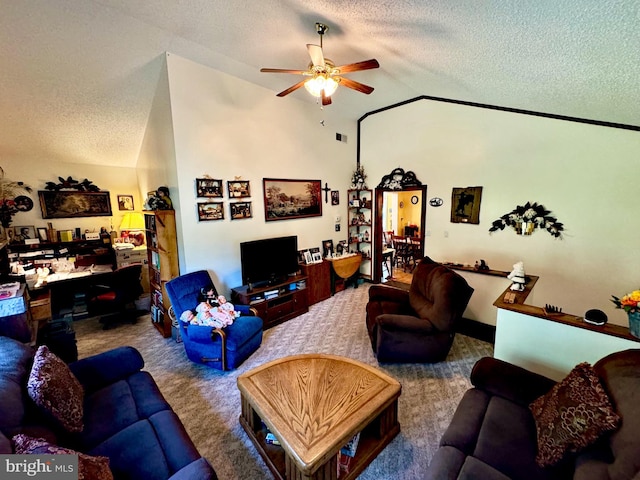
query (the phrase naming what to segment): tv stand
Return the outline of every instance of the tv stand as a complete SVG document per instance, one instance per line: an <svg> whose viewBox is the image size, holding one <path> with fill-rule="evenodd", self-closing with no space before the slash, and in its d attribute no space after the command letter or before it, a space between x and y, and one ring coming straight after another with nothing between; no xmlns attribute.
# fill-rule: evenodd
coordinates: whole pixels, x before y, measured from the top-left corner
<svg viewBox="0 0 640 480"><path fill-rule="evenodd" d="M250 289L248 285L231 288L231 301L236 304L250 305L257 311L257 315L263 319L263 329L270 328L302 314L308 312L308 299L306 286L308 277L304 275L295 275L279 281L273 284L258 286L254 283Z"/></svg>

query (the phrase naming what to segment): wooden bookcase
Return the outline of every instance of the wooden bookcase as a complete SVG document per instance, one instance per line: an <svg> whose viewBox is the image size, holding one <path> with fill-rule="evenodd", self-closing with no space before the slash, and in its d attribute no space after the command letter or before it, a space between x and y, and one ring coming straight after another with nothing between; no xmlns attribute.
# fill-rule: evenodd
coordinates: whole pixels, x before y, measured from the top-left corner
<svg viewBox="0 0 640 480"><path fill-rule="evenodd" d="M151 297L151 321L155 328L166 338L171 337L171 322L168 312L170 303L166 294L165 283L179 275L179 268L175 216L175 211L171 210L144 211L149 273L149 290Z"/></svg>
<svg viewBox="0 0 640 480"><path fill-rule="evenodd" d="M348 190L348 236L349 252L362 253L362 262L360 268L361 277L372 279L372 266L371 257L373 241L372 214L373 215L372 209L373 191L368 189L360 190Z"/></svg>

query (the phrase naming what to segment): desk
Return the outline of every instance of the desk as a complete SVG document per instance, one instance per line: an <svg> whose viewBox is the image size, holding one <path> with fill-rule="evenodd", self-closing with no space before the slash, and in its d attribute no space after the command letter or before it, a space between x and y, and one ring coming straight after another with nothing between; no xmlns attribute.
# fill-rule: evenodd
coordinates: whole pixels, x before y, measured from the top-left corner
<svg viewBox="0 0 640 480"><path fill-rule="evenodd" d="M35 344L37 332L37 322L35 322L35 329L29 311L29 295L25 284L20 284L19 288L15 296L0 300L0 335L9 337L25 343Z"/></svg>

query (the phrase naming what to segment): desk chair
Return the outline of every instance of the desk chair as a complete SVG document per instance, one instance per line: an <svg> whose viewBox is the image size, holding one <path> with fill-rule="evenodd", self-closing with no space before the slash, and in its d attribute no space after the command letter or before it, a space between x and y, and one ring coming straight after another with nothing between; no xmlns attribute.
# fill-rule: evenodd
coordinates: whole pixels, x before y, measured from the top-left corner
<svg viewBox="0 0 640 480"><path fill-rule="evenodd" d="M89 292L88 311L90 316L101 316L100 321L103 325L103 329L107 329L119 320L128 320L135 324L138 312L135 308L126 308L133 304L143 292L141 282L142 264L131 264L115 270L104 284L93 286Z"/></svg>
<svg viewBox="0 0 640 480"><path fill-rule="evenodd" d="M195 309L199 303L201 290L213 290L217 296L217 291L207 271L202 270L180 276L166 283L166 291L171 304L169 313L174 323L179 325L181 335L187 356L191 361L221 370L235 369L254 352L258 349L261 344L263 331L263 320L253 315L253 311L249 306L241 305L234 305L236 311L240 311L242 316L238 317L233 324L221 329L209 326L186 324L179 319L183 312Z"/></svg>

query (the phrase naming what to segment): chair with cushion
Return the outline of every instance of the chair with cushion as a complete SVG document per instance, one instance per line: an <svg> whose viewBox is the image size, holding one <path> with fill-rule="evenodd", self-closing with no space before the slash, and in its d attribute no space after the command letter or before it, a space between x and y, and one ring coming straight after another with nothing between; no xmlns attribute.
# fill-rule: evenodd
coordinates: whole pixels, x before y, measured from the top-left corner
<svg viewBox="0 0 640 480"><path fill-rule="evenodd" d="M418 264L415 270L409 291L383 285L373 285L369 291L369 301L366 307L366 324L372 347L379 362L431 363L441 361L445 359L452 345L457 325L471 297L473 290L462 277L452 270L425 256Z"/></svg>
<svg viewBox="0 0 640 480"><path fill-rule="evenodd" d="M127 319L135 323L138 311L134 308L130 308L143 292L141 282L142 264L131 264L117 269L109 276L107 281L102 284L93 286L89 296L88 307L89 315L101 315L100 321L105 329L117 321Z"/></svg>
<svg viewBox="0 0 640 480"><path fill-rule="evenodd" d="M253 311L249 306L241 305L234 305L236 311L240 312L241 316L236 319L233 324L222 328L190 324L177 320L187 356L191 361L222 370L235 369L254 352L258 349L261 344L263 331L263 320L254 315ZM202 270L180 276L166 283L166 291L171 304L172 315L179 319L183 312L195 309L201 300L201 291L213 290L217 297L217 292L207 271Z"/></svg>

